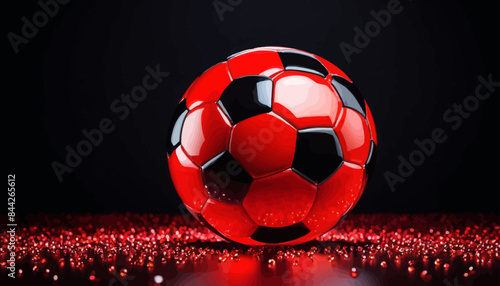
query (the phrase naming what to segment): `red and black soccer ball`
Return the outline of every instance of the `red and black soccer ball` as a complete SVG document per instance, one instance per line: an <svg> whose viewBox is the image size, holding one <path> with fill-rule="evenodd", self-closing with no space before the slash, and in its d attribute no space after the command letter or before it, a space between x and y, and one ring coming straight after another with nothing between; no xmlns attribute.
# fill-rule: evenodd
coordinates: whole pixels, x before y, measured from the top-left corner
<svg viewBox="0 0 500 286"><path fill-rule="evenodd" d="M241 52L210 68L194 81L183 96L174 114L169 128L168 143L168 160L171 177L178 193L188 210L208 227L224 238L248 245L277 244L297 244L309 241L331 229L341 221L359 200L375 161L377 140L373 118L366 103L350 79L337 67L320 57L300 50L280 47L262 47Z"/></svg>

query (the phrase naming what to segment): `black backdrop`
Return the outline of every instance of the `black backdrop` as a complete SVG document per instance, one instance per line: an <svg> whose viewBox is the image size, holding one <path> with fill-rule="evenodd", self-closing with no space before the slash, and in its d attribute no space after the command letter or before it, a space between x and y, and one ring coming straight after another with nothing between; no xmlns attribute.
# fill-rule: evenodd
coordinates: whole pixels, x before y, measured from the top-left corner
<svg viewBox="0 0 500 286"><path fill-rule="evenodd" d="M379 139L379 152L375 172L355 212L499 212L499 109L498 90L454 132L442 118L444 112L474 92L480 74L486 77L491 73L498 80L499 44L498 0L479 4L473 1L417 1L401 0L402 12L393 16L390 23L348 62L338 45L343 42L353 45L354 26L362 27L374 18L369 11L384 9L389 1L228 1L235 6L224 13L222 22L211 1L167 1L149 0L128 2L87 0L61 5L60 10L28 43L19 45L19 52L15 54L6 35L4 42L3 104L6 116L4 137L7 173L15 173L17 181L17 213L21 216L38 213L131 211L136 212L179 212L179 199L170 180L166 159L166 129L176 103L193 80L210 66L243 49L267 45L289 46L317 54L337 65L353 79L365 97L374 115ZM97 128L102 118L111 118L117 127L71 172L63 175L63 181L59 182L51 165L55 161L64 163L67 145L74 148L84 137L81 131ZM430 137L432 129L442 127L449 137L403 182L395 185L396 190L392 193L384 177L386 171L397 173L400 155L405 157L416 148L413 141ZM146 73L145 66L157 66L170 75L122 121L109 109L112 102L139 84ZM29 18L40 9L36 1L9 1L4 12L4 34L21 32L23 15Z"/></svg>

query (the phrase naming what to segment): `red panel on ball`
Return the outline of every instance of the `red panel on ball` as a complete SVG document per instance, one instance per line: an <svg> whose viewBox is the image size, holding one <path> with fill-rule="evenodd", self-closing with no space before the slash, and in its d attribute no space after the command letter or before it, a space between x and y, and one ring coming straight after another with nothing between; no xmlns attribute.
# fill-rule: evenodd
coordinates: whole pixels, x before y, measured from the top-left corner
<svg viewBox="0 0 500 286"><path fill-rule="evenodd" d="M368 124L372 140L373 140L376 145L378 144L377 141L377 137L375 125L374 119L370 109L366 103L366 117Z"/></svg>
<svg viewBox="0 0 500 286"><path fill-rule="evenodd" d="M255 178L268 175L282 171L291 167L294 155L297 130L272 113L268 113L252 117L241 122L235 125L232 132L229 150L233 156L244 168L247 172Z"/></svg>
<svg viewBox="0 0 500 286"><path fill-rule="evenodd" d="M344 160L350 162L358 164L362 166L365 164L370 150L370 133L364 117L357 112L349 108L344 108L341 119L336 127L334 128L341 144L343 151Z"/></svg>
<svg viewBox="0 0 500 286"><path fill-rule="evenodd" d="M334 175L321 185L319 185L315 201L309 213L303 222L313 232L319 235L332 228L351 207L357 200L363 184L364 171L362 167L355 164L345 162Z"/></svg>
<svg viewBox="0 0 500 286"><path fill-rule="evenodd" d="M252 184L243 202L245 209L252 219L259 225L271 227L282 227L294 224L299 222L306 216L314 201L316 193L316 187L294 172L290 169L280 173L255 180Z"/></svg>
<svg viewBox="0 0 500 286"><path fill-rule="evenodd" d="M207 200L208 196L203 183L201 175L201 169L190 160L183 151L181 147L178 147L172 154L168 161L170 173L177 192L184 203L186 205L195 211L200 212L203 205Z"/></svg>
<svg viewBox="0 0 500 286"><path fill-rule="evenodd" d="M257 229L257 225L252 220L245 211L241 205L230 204L210 199L206 203L201 211L201 214L206 221L218 231L222 234L232 238L235 237L249 237Z"/></svg>
<svg viewBox="0 0 500 286"><path fill-rule="evenodd" d="M191 110L200 105L203 104L217 101L226 87L230 84L231 80L226 62L222 62L210 68L197 78L189 88L189 92L186 96L186 102L187 108Z"/></svg>
<svg viewBox="0 0 500 286"><path fill-rule="evenodd" d="M333 127L334 124L340 112L342 105L340 100L336 95L331 85L327 80L316 75L292 71L285 71L274 79L275 84L274 95L273 111L285 119L298 129L313 127Z"/></svg>
<svg viewBox="0 0 500 286"><path fill-rule="evenodd" d="M185 150L187 154L193 161L196 165L201 166L208 161L228 148L231 126L229 121L217 104L205 104L189 112L184 123L181 136L181 145Z"/></svg>
<svg viewBox="0 0 500 286"><path fill-rule="evenodd" d="M256 75L270 76L278 72L283 71L283 66L279 56L275 51L268 51L262 50L260 51L255 51L241 54L229 59L227 63L231 75L233 79L235 79L243 76Z"/></svg>

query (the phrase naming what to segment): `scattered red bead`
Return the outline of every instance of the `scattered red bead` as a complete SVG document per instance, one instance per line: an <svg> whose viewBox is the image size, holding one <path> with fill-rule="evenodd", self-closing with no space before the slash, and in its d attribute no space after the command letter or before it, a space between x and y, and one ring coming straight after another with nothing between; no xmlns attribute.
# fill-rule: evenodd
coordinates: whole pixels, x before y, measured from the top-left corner
<svg viewBox="0 0 500 286"><path fill-rule="evenodd" d="M312 275L320 263L327 263L333 267L343 267L351 277L362 276L358 268L378 269L388 274L392 271L406 271L409 276L418 272L423 281L429 281L434 277L453 277L460 276L472 279L498 268L500 263L500 229L497 216L475 215L408 215L376 214L370 215L352 214L336 228L317 238L316 242L307 246L247 247L232 243L226 243L219 237L190 217L163 215L112 214L87 216L74 215L62 216L53 215L27 218L27 223L17 228L18 241L16 256L17 276L25 279L27 272L40 273L46 279L58 280L67 268L82 273L94 282L112 278L129 279L141 269L149 270L151 279L159 274L157 270L172 263L176 268L185 272L193 271L193 266L203 262L219 261L222 268L241 264L244 269L251 263L264 263L268 271L276 272L288 265L302 269L314 269L301 276ZM2 238L3 245L0 249L0 272L6 273L8 266L6 262L10 253L5 245L6 238ZM95 267L104 267L109 271L104 273ZM168 281L169 276L163 275L162 281Z"/></svg>
<svg viewBox="0 0 500 286"><path fill-rule="evenodd" d="M357 270L356 268L352 268L351 271L351 272L350 274L352 278L356 278L358 275Z"/></svg>

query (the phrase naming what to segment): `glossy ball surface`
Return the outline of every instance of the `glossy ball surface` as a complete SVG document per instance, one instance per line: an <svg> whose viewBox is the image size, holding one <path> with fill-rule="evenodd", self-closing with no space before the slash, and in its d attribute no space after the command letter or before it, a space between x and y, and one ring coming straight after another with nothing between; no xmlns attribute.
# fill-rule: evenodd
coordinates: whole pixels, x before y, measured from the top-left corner
<svg viewBox="0 0 500 286"><path fill-rule="evenodd" d="M188 210L208 227L224 238L248 245L279 244L297 244L309 241L331 229L341 221L359 200L375 161L377 140L374 123L370 110L351 80L337 67L320 57L303 51L281 47L262 47L241 52L210 68L194 81L183 96L171 120L168 137L168 161L170 173L177 192Z"/></svg>

